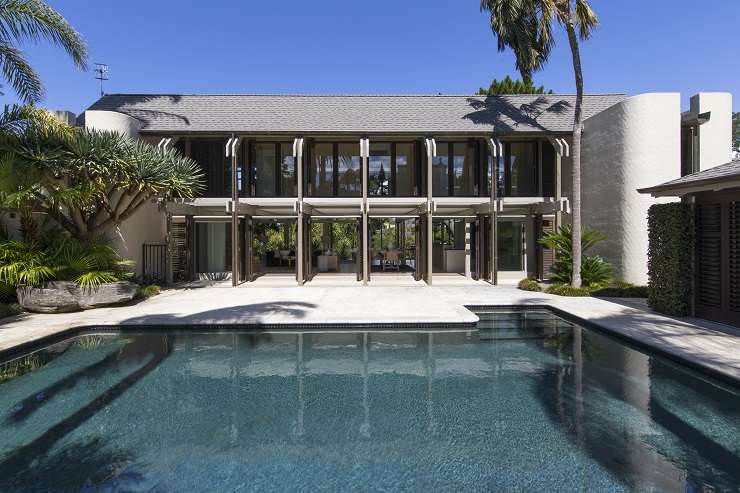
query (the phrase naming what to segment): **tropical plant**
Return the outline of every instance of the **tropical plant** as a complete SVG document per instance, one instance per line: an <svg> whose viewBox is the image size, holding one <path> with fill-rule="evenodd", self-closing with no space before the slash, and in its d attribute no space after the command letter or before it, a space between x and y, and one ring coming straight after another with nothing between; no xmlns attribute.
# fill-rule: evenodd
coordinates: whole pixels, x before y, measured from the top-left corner
<svg viewBox="0 0 740 493"><path fill-rule="evenodd" d="M102 284L130 278L132 265L130 261L121 258L107 240L98 239L82 243L64 232L47 232L44 244L12 240L0 241L0 283L14 287L23 286L39 286L48 281L59 280L73 281L84 287L94 288Z"/></svg>
<svg viewBox="0 0 740 493"><path fill-rule="evenodd" d="M503 80L493 79L488 88L481 87L478 92L479 95L497 95L520 94L552 94L551 90L547 91L543 86L535 86L532 81L526 82L519 79L513 80L507 75Z"/></svg>
<svg viewBox="0 0 740 493"><path fill-rule="evenodd" d="M203 175L198 164L173 149L160 149L139 140L133 140L114 132L108 132L72 127L57 121L45 111L25 107L6 107L0 119L0 207L44 213L80 241L89 241L104 235L132 216L153 199L191 198L203 187Z"/></svg>
<svg viewBox="0 0 740 493"><path fill-rule="evenodd" d="M555 252L555 260L551 268L551 279L557 282L571 284L573 245L573 233L570 225L562 225L557 232L548 233L540 240L541 244ZM609 280L612 272L611 266L599 255L585 256L580 272L585 286L594 286ZM596 244L606 239L606 235L594 230L584 228L580 243L582 252L586 252Z"/></svg>
<svg viewBox="0 0 740 493"><path fill-rule="evenodd" d="M44 91L40 78L17 46L26 42L35 43L43 39L65 50L76 66L82 69L86 69L87 49L82 38L61 15L41 0L0 0L0 70L4 78L24 102L33 103L42 100Z"/></svg>
<svg viewBox="0 0 740 493"><path fill-rule="evenodd" d="M497 36L499 52L510 47L515 54L517 66L523 76L523 80L531 80L532 73L542 69L547 62L555 40L553 34L553 21L555 20L565 28L570 48L576 88L576 95L574 108L573 139L571 147L572 175L572 195L571 202L573 235L579 239L582 233L581 216L581 140L583 123L582 108L584 88L579 42L588 39L598 24L598 18L587 0L481 0L481 10L490 13L490 27ZM581 243L576 240L572 253L572 269L571 284L575 287L581 287ZM525 78L526 72L530 74L530 79Z"/></svg>

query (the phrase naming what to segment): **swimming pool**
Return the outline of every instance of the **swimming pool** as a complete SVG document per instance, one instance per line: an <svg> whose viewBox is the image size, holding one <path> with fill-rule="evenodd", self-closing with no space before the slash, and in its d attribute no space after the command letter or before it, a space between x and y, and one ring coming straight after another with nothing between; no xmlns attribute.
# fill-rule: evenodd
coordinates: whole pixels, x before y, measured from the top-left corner
<svg viewBox="0 0 740 493"><path fill-rule="evenodd" d="M194 333L157 332L84 335L0 366L0 492L64 491L556 491L735 491L740 483L740 391L661 358L638 351L600 333L571 324L544 310L480 312L479 331L339 331Z"/></svg>

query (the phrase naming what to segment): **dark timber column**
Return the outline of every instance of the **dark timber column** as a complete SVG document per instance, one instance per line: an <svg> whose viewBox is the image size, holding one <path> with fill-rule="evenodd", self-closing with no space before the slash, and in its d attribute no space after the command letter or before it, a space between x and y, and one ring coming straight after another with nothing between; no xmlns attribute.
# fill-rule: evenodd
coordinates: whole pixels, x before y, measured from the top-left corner
<svg viewBox="0 0 740 493"><path fill-rule="evenodd" d="M185 229L186 249L187 279L191 281L195 280L196 272L195 264L196 262L195 247L196 243L195 234L195 222L192 214L185 215Z"/></svg>

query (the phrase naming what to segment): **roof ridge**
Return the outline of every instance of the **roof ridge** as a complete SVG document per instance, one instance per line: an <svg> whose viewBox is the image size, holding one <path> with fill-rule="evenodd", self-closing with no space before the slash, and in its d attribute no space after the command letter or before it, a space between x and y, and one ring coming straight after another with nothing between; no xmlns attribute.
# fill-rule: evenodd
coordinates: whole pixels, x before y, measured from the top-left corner
<svg viewBox="0 0 740 493"><path fill-rule="evenodd" d="M226 96L259 97L340 97L423 97L436 98L451 97L455 98L464 97L527 97L536 96L555 97L566 96L575 97L577 94L565 93L539 94L506 94L492 95L470 94L386 94L379 93L371 94L356 94L350 93L346 94L330 93L257 93L143 93L108 93L102 97L118 96L177 97L189 96L204 97L221 97ZM588 93L583 97L625 96L625 93Z"/></svg>

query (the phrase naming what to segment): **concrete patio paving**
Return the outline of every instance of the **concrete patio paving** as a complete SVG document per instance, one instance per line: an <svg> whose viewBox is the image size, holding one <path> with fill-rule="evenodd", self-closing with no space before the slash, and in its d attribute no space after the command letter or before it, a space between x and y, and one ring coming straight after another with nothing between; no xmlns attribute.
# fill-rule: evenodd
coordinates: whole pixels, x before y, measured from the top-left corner
<svg viewBox="0 0 740 493"><path fill-rule="evenodd" d="M464 305L521 306L545 305L560 310L605 330L736 382L740 382L740 330L695 319L675 319L652 313L633 300L606 300L591 298L568 298L522 291L512 286L497 286L456 278L435 280L434 286L411 283L403 275L395 280L389 275L382 283L365 286L346 280L332 282L329 278L300 288L288 283L273 285L267 282L232 288L226 285L167 290L154 298L127 306L105 308L68 314L27 314L0 320L0 352L78 327L121 326L181 325L283 324L298 327L305 324L430 324L437 327L446 324L472 326L478 319Z"/></svg>

